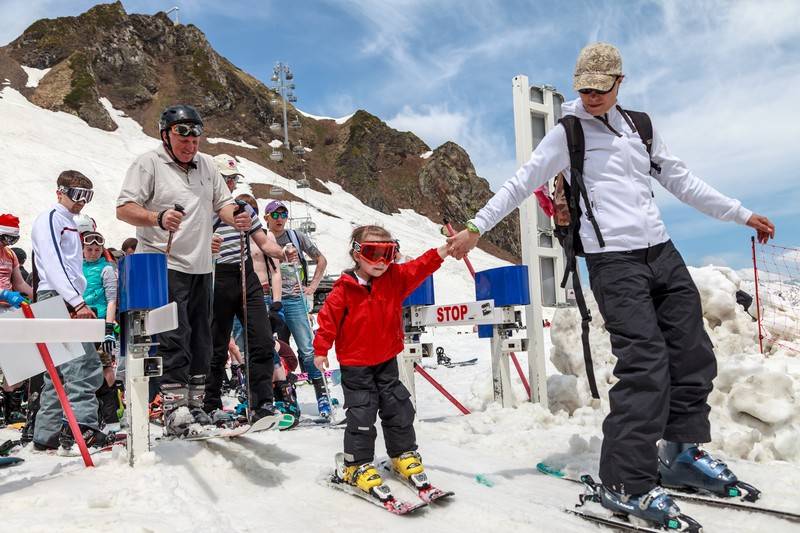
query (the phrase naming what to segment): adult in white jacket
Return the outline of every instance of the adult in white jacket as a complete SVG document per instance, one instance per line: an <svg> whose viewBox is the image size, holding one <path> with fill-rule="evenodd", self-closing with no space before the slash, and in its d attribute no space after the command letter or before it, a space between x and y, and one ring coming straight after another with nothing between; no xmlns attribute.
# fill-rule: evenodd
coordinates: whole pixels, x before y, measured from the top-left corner
<svg viewBox="0 0 800 533"><path fill-rule="evenodd" d="M72 170L61 172L57 180L57 203L39 215L34 222L32 232L32 245L34 260L34 286L38 302L58 296L65 301L73 317L78 319L95 318L94 314L84 301L82 296L87 284L83 274L83 255L81 238L74 219L93 197L92 182L82 173ZM93 343L83 343L85 354L59 366L66 393L88 446L105 446L108 437L100 431L96 393L102 382L102 366L97 352ZM68 425L62 422L64 416L56 393L49 376L45 374L38 412L35 417L34 446L38 449L54 449L60 446L66 450L73 449L74 440Z"/></svg>
<svg viewBox="0 0 800 533"><path fill-rule="evenodd" d="M693 174L682 161L670 153L658 131L654 130L650 156L631 119L616 100L623 77L620 53L610 44L596 43L583 48L576 66L574 85L581 98L563 104L563 114L578 117L585 139L583 179L589 203L604 241L603 247L586 215L587 207L581 198L580 240L585 251L591 286L611 339L613 352L618 359L614 374L620 379L609 392L610 412L603 425L604 437L600 469L604 505L620 512L633 512L616 504L633 500L642 518L653 519L655 509L666 500L656 487L659 472L668 484L700 487L721 493L720 478L728 484L737 482L734 475L697 448L697 444L710 441L709 407L706 400L717 372L712 346L703 326L700 297L682 259L671 242L654 199L651 177L681 200L713 218L745 224L757 230L760 242L774 236L774 226L766 217L754 214L738 201L725 196ZM480 210L463 231L449 240L451 253L458 259L477 244L479 236L492 228L538 188L560 172L570 175L570 159L565 128L557 127L548 132L528 160ZM678 509L669 500L663 509Z"/></svg>

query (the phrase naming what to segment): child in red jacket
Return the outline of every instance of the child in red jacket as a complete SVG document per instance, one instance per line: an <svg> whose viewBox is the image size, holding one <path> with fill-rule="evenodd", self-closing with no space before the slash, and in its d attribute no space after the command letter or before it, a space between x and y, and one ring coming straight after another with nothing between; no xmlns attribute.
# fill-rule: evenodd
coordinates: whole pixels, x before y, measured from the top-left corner
<svg viewBox="0 0 800 533"><path fill-rule="evenodd" d="M356 228L351 237L351 256L355 262L355 268L344 272L334 285L318 315L319 328L314 339L315 364L323 373L327 364L327 354L334 341L341 372L347 423L344 438L344 454L337 454L337 476L343 481L384 500L383 490L374 489L384 483L373 465L376 415L380 412L386 448L396 472L415 483L424 482L422 461L418 453L413 424L415 412L407 388L400 382L396 357L403 349L402 301L439 267L447 254L446 246L429 250L417 259L401 264L394 263L399 248L390 233L382 227L369 225Z"/></svg>

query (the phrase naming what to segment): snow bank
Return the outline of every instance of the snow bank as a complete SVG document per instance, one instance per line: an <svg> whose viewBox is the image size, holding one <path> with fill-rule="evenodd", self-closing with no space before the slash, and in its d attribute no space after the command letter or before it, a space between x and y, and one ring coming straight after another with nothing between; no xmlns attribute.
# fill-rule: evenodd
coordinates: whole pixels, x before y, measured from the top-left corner
<svg viewBox="0 0 800 533"><path fill-rule="evenodd" d="M256 149L259 148L243 141L244 140L235 141L223 138L206 138L207 141L212 144L224 143L242 147L250 149Z"/></svg>
<svg viewBox="0 0 800 533"><path fill-rule="evenodd" d="M42 78L47 75L51 68L42 69L38 69L33 67L21 66L22 69L27 73L28 79L26 83L26 87L34 88L37 87Z"/></svg>
<svg viewBox="0 0 800 533"><path fill-rule="evenodd" d="M341 117L337 118L330 117L324 116L319 116L308 113L296 108L299 113L304 116L316 120L331 120L339 125L343 124L349 120L354 114L354 113Z"/></svg>
<svg viewBox="0 0 800 533"><path fill-rule="evenodd" d="M718 363L718 374L710 398L713 442L709 446L724 452L726 456L759 461L782 460L800 462L800 366L786 351L764 355L758 354L757 327L751 316L736 303L735 292L744 286L737 273L726 267L689 268L701 297L705 327L713 343ZM581 408L592 405L585 372L580 334L580 317L576 308L561 308L554 315L551 334L552 341L551 362L561 374L548 377L548 393L553 411L562 410L573 415ZM607 392L616 381L612 371L616 360L611 352L610 341L595 301L587 290L587 303L593 318L590 330L590 339L595 372L602 399L600 410L607 410Z"/></svg>

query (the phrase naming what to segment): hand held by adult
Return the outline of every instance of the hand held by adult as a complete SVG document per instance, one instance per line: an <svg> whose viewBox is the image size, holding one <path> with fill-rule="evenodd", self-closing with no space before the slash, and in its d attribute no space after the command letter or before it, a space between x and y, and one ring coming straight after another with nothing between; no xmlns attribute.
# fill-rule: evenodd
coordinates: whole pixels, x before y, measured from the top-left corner
<svg viewBox="0 0 800 533"><path fill-rule="evenodd" d="M763 244L767 243L770 238L774 238L775 232L775 226L767 217L757 214L753 214L747 221L746 225L756 230L757 234L757 239L759 243Z"/></svg>
<svg viewBox="0 0 800 533"><path fill-rule="evenodd" d="M478 233L471 232L465 229L447 239L448 251L451 256L460 261L470 250L476 246L480 236Z"/></svg>

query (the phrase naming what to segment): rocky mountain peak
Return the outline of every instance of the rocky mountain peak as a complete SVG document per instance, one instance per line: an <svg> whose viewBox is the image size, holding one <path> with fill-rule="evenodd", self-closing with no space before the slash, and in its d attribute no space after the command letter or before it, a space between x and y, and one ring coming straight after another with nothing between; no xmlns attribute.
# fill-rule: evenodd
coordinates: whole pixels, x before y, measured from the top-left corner
<svg viewBox="0 0 800 533"><path fill-rule="evenodd" d="M477 175L467 152L451 141L433 150L431 157L420 157L431 149L413 133L394 130L378 117L361 109L344 123L308 118L289 104L289 116L299 126L290 130L291 147L304 146L301 150L284 150L281 162L270 159L270 141L283 140L282 132L273 132L269 125L282 121L282 105L275 92L216 52L200 29L192 25L175 24L162 12L153 15L127 14L121 2L96 5L82 15L38 20L7 46L0 48L0 76L40 107L71 113L85 120L90 126L110 131L117 127L99 100L102 96L141 124L147 133L157 138L157 120L165 106L178 102L194 104L203 116L209 136L244 141L257 149L203 143L200 150L213 154L225 152L246 157L289 178L310 177L311 187L325 191L319 181L334 181L368 205L387 214L407 207L438 221L448 218L458 228L492 195L487 181ZM512 261L520 256L518 219L513 215L500 224L481 243L489 251ZM21 65L50 70L35 88L26 87L26 77Z"/></svg>

